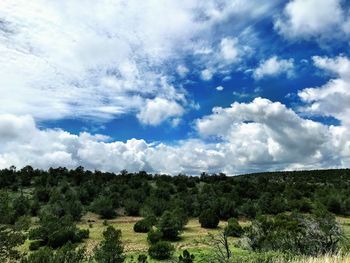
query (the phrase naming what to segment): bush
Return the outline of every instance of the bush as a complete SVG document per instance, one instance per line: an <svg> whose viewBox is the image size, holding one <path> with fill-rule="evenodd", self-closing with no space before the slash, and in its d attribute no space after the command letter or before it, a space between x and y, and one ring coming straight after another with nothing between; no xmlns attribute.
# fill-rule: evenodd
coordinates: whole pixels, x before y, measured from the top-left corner
<svg viewBox="0 0 350 263"><path fill-rule="evenodd" d="M116 229L112 226L108 226L106 230L103 233L104 239L96 249L95 252L95 260L99 263L119 263L124 262L123 247L121 239L121 231Z"/></svg>
<svg viewBox="0 0 350 263"><path fill-rule="evenodd" d="M126 213L129 216L138 216L139 214L140 207L140 203L135 200L131 199L127 200L126 199L124 206Z"/></svg>
<svg viewBox="0 0 350 263"><path fill-rule="evenodd" d="M168 211L165 211L160 220L158 225L159 229L162 233L162 235L163 239L170 240L176 240L179 238L180 230L181 230L183 225L183 221L174 214Z"/></svg>
<svg viewBox="0 0 350 263"><path fill-rule="evenodd" d="M147 239L150 244L154 244L161 240L162 236L162 233L158 230L154 230L152 229L148 232Z"/></svg>
<svg viewBox="0 0 350 263"><path fill-rule="evenodd" d="M36 241L32 241L29 246L29 250L31 251L35 251L37 250L44 245L42 241L38 240L34 240Z"/></svg>
<svg viewBox="0 0 350 263"><path fill-rule="evenodd" d="M89 237L90 232L89 229L81 229L77 231L75 236L75 240L73 241L79 242L84 239L90 238Z"/></svg>
<svg viewBox="0 0 350 263"><path fill-rule="evenodd" d="M152 259L163 260L171 258L175 250L173 245L170 244L172 243L165 241L160 241L155 244L152 244L149 248L148 252L150 256Z"/></svg>
<svg viewBox="0 0 350 263"><path fill-rule="evenodd" d="M41 216L40 223L39 227L30 230L29 235L29 240L38 240L42 241L42 245L47 245L53 248L57 248L62 246L68 242L73 242L71 243L80 242L83 238L87 238L89 234L89 230L82 230L78 229L69 217L65 217L59 218L50 214L46 214Z"/></svg>
<svg viewBox="0 0 350 263"><path fill-rule="evenodd" d="M194 261L195 256L191 254L186 250L184 250L182 255L179 256L179 261L177 262L182 263L193 263Z"/></svg>
<svg viewBox="0 0 350 263"><path fill-rule="evenodd" d="M135 232L140 233L146 233L151 229L152 225L150 225L150 223L144 219L141 220L135 223L133 228Z"/></svg>
<svg viewBox="0 0 350 263"><path fill-rule="evenodd" d="M114 209L112 200L107 197L101 196L100 196L94 200L91 205L90 208L91 211L98 214L104 219L110 219L115 217L116 215L115 209Z"/></svg>
<svg viewBox="0 0 350 263"><path fill-rule="evenodd" d="M147 255L143 254L140 254L137 259L137 262L140 263L146 263L147 261Z"/></svg>
<svg viewBox="0 0 350 263"><path fill-rule="evenodd" d="M199 217L199 222L203 228L215 228L218 226L219 222L219 218L215 213L214 211L210 210L206 210L202 212Z"/></svg>
<svg viewBox="0 0 350 263"><path fill-rule="evenodd" d="M305 215L296 213L288 214L282 214L272 217L262 216L253 221L251 226L247 232L251 248L256 251L267 251L271 250L300 255L305 255L316 256L322 254L334 254L338 252L345 237L336 221L334 216L326 211L318 211L313 215Z"/></svg>
<svg viewBox="0 0 350 263"><path fill-rule="evenodd" d="M225 232L227 236L237 237L241 237L243 233L243 229L239 224L236 218L231 218L228 220L228 224L225 229Z"/></svg>
<svg viewBox="0 0 350 263"><path fill-rule="evenodd" d="M76 247L70 243L68 243L62 247L57 250L56 251L50 248L46 247L41 248L36 251L32 252L29 256L24 257L21 259L21 263L44 263L48 262L53 263L63 263L63 262L67 263L71 262L72 263L78 263L87 262L87 259L85 255L85 248L76 249Z"/></svg>

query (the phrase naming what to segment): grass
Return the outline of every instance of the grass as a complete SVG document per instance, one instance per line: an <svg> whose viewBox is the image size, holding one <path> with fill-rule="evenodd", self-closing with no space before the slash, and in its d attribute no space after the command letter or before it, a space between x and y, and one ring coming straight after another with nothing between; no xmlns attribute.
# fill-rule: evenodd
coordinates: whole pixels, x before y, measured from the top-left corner
<svg viewBox="0 0 350 263"><path fill-rule="evenodd" d="M228 222L220 221L218 229L205 229L201 228L198 219L190 219L184 230L181 234L181 239L173 244L176 250L175 256L178 256L185 249L189 250L193 255L194 253L196 260L195 262L208 262L208 258L212 253L212 248L205 244L209 233L214 234L219 233L225 226ZM133 228L134 224L142 217L135 217L121 216L114 219L106 221L108 225L111 225L122 231L122 239L127 257L126 262L136 262L131 259L135 259L140 254L147 254L148 246L146 233L134 233ZM85 229L89 229L90 233L89 238L83 243L86 247L88 254L92 254L93 250L103 238L103 232L106 228L106 226L103 219L100 219L98 215L88 212L77 225L80 228ZM324 256L326 257L314 258L305 258L300 261L290 262L293 263L299 262L304 263L350 263L350 257L334 256ZM346 236L350 239L350 217L337 217L337 221L342 225ZM231 238L230 241L232 245L231 247L234 256L247 256L252 252L234 247L235 239ZM29 242L27 239L26 242L19 248L21 252L29 252ZM250 222L241 220L239 223L243 226L248 226ZM158 261L148 259L150 263L154 263ZM165 263L166 261L161 261Z"/></svg>

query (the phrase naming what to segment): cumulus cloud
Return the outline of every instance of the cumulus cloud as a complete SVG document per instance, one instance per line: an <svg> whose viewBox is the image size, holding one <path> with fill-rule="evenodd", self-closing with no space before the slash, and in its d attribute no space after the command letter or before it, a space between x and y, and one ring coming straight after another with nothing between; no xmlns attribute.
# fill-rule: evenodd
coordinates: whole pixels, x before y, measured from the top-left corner
<svg viewBox="0 0 350 263"><path fill-rule="evenodd" d="M327 83L320 87L314 87L301 90L298 94L300 97L307 105L300 110L309 114L324 116L333 117L341 121L343 125L350 127L350 111L349 107L350 103L350 59L344 56L340 56L333 58L315 56L313 59L314 65L322 70L328 72L334 76L334 78L330 79Z"/></svg>
<svg viewBox="0 0 350 263"><path fill-rule="evenodd" d="M12 114L30 114L37 120L46 120L68 118L89 118L110 119L122 114L140 114L142 108L149 98L156 97L173 101L185 108L191 104L180 84L174 86L174 72L183 78L188 72L186 64L176 67L184 56L193 56L199 61L212 61L211 54L196 52L209 46L224 60L230 63L236 59L240 47L227 31L216 35L218 25L231 21L235 26L230 33L234 34L245 28L249 22L267 15L271 9L275 7L277 1L261 4L256 8L257 1L246 2L237 0L226 3L219 1L201 1L197 0L181 1L166 0L160 3L156 1L87 1L45 1L5 0L0 2L0 77L1 85L0 112ZM173 86L175 97L169 99L168 86ZM233 23L242 17L246 18L245 23ZM177 100L178 96L186 99Z"/></svg>
<svg viewBox="0 0 350 263"><path fill-rule="evenodd" d="M266 77L270 77L277 76L282 74L286 74L289 77L293 76L294 72L294 60L292 59L280 59L276 56L272 56L272 57L266 60L261 61L259 65L253 72L253 77L256 79L260 79Z"/></svg>
<svg viewBox="0 0 350 263"><path fill-rule="evenodd" d="M183 115L184 109L178 103L174 101L170 101L162 98L156 98L151 100L147 100L145 105L137 116L141 123L146 124L153 125L157 125L167 119L177 117Z"/></svg>
<svg viewBox="0 0 350 263"><path fill-rule="evenodd" d="M203 171L214 172L222 171L231 174L269 170L340 167L350 165L350 132L345 126L327 126L320 123L299 117L294 111L277 102L272 102L266 99L258 98L249 103L233 103L229 108L214 108L212 114L196 120L194 127L199 137L180 141L174 144L154 143L142 140L132 139L125 142L113 141L102 135L93 135L88 133L72 134L59 129L39 129L31 116L22 116L0 115L0 167L31 165L35 167L44 168L59 166L75 167L81 165L89 169L97 169L107 171L118 171L125 169L132 171L145 170L151 172L175 174L179 173L198 174Z"/></svg>
<svg viewBox="0 0 350 263"><path fill-rule="evenodd" d="M284 7L283 15L276 19L274 26L279 33L288 38L302 38L307 39L311 38L326 39L330 39L334 37L338 34L342 35L342 34L346 33L346 24L348 20L345 15L345 11L342 7L342 0L324 0L320 1L316 0L292 0Z"/></svg>

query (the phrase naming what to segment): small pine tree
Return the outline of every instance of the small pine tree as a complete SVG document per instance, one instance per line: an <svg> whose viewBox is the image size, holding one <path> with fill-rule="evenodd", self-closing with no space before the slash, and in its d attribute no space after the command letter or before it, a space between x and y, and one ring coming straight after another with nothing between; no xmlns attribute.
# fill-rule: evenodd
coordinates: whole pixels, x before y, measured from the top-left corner
<svg viewBox="0 0 350 263"><path fill-rule="evenodd" d="M106 230L103 233L104 239L95 251L95 260L99 263L119 263L124 262L125 257L123 254L123 246L121 240L121 231L116 229L112 226L108 226Z"/></svg>
<svg viewBox="0 0 350 263"><path fill-rule="evenodd" d="M202 212L199 217L199 221L201 225L201 227L206 228L215 228L218 226L219 222L219 218L215 213L214 211L210 210L206 210Z"/></svg>

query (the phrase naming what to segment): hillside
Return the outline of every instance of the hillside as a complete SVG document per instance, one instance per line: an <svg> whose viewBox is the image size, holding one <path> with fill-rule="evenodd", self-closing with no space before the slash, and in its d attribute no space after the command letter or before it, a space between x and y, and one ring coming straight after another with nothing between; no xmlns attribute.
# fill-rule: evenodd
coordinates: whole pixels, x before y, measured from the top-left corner
<svg viewBox="0 0 350 263"><path fill-rule="evenodd" d="M263 173L234 176L229 177L223 174L203 174L197 177L182 175L175 176L161 175L152 175L145 172L131 173L124 171L118 174L87 171L80 167L71 171L65 168L49 169L48 171L38 170L28 166L20 170L14 168L1 170L0 175L1 225L22 237L11 246L2 242L2 257L13 260L19 259L33 261L28 255L42 253L44 248L53 248L52 253L58 254L67 243L74 243L73 247L84 247L84 255L92 257L104 237L103 233L110 226L121 231L120 241L124 249L125 262L142 262L137 259L140 254L147 254L152 242L148 241L148 231L160 231L163 239L175 248L172 258L176 259L185 249L195 256L193 262L211 262L215 253L216 239L231 226L234 231L225 237L232 255L231 260L243 260L254 262L281 260L287 260L285 252L298 258L326 253L336 253L348 247L347 238L350 234L350 190L350 169ZM319 230L310 233L314 241L316 232L318 241L313 245L320 250L311 249L306 245L291 246L294 236L304 231L303 236L308 236L311 224ZM143 221L145 230L134 232L134 224ZM264 234L263 228L256 232L256 226L266 226L269 230ZM327 238L326 234L331 236L332 245ZM259 235L264 242L257 243ZM3 240L7 237L2 229ZM233 227L235 221L240 224ZM149 257L149 262L155 261Z"/></svg>

